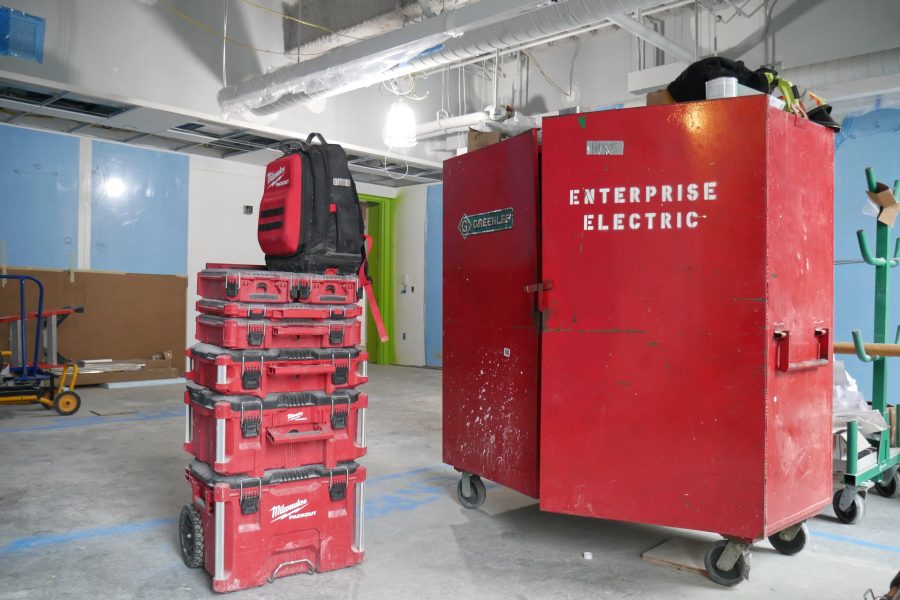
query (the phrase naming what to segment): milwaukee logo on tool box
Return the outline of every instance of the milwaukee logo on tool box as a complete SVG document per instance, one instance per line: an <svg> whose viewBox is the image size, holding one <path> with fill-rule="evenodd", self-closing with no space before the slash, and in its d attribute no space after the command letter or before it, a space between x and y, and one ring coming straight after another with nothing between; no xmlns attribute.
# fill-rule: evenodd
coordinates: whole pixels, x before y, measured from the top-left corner
<svg viewBox="0 0 900 600"><path fill-rule="evenodd" d="M268 470L318 464L331 468L340 463L356 460L366 454L366 423L367 395L356 390L339 390L331 394L319 391L271 394L261 399L250 395L228 396L219 394L190 382L185 393L185 436L184 449L198 459L210 465L219 474L261 476Z"/></svg>
<svg viewBox="0 0 900 600"><path fill-rule="evenodd" d="M212 577L213 591L226 592L258 586L289 575L330 571L354 565L363 559L364 492L365 468L353 462L342 463L331 469L316 465L290 469L270 470L260 477L226 476L215 473L207 464L195 460L185 469L185 476L191 487L192 503L182 509L199 521L200 563Z"/></svg>

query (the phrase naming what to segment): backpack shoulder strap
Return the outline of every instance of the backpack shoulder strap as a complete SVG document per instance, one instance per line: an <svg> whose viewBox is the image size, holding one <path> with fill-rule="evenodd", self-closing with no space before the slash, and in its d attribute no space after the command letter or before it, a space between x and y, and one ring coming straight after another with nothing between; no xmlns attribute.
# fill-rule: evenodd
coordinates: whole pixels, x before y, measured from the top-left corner
<svg viewBox="0 0 900 600"><path fill-rule="evenodd" d="M367 301L381 341L386 343L389 339L386 330L376 299L371 286L371 280L367 272L367 255L371 251L372 243L372 238L367 235L363 235L364 240L363 251L363 259L359 271L359 278L362 282L366 293Z"/></svg>

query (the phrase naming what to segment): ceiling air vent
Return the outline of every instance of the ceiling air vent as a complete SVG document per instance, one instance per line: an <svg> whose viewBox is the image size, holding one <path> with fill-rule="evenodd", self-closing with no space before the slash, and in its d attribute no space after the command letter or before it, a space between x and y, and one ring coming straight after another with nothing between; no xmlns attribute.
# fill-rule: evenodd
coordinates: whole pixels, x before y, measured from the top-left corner
<svg viewBox="0 0 900 600"><path fill-rule="evenodd" d="M43 63L43 58L45 19L5 7L0 7L0 55L11 56Z"/></svg>

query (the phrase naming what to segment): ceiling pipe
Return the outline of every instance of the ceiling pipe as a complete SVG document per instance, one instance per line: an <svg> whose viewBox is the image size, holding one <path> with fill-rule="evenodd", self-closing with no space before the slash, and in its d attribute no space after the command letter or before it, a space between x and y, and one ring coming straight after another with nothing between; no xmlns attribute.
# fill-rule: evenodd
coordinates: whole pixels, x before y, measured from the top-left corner
<svg viewBox="0 0 900 600"><path fill-rule="evenodd" d="M520 46L575 30L606 22L612 16L665 3L655 0L569 0L553 3L537 11L485 27L457 39L448 40L440 50L411 59L407 66L416 72L423 71L500 51L510 47Z"/></svg>
<svg viewBox="0 0 900 600"><path fill-rule="evenodd" d="M220 106L227 115L251 110L257 114L270 114L316 97L327 97L375 84L408 74L457 62L603 22L611 16L661 4L660 0L562 0L529 12L547 1L483 0L455 10L355 44L339 48L325 55L297 64L289 65L220 90L218 97Z"/></svg>
<svg viewBox="0 0 900 600"><path fill-rule="evenodd" d="M438 50L446 40L492 23L507 20L536 9L547 0L482 0L422 21L350 45L339 47L321 56L299 63L290 64L240 83L224 87L218 92L218 103L226 115L252 110L255 114L268 114L315 97L326 97L382 82L411 71L400 72L395 68L420 55Z"/></svg>
<svg viewBox="0 0 900 600"><path fill-rule="evenodd" d="M424 139L436 135L442 135L466 129L470 127L480 126L491 119L486 111L478 111L471 113L462 115L443 118L439 118L435 120L417 125L416 130L416 139Z"/></svg>
<svg viewBox="0 0 900 600"><path fill-rule="evenodd" d="M693 63L696 59L694 53L680 46L646 25L624 14L610 15L609 20L636 37L663 51L667 54L687 63Z"/></svg>
<svg viewBox="0 0 900 600"><path fill-rule="evenodd" d="M887 50L875 52L803 66L789 68L782 70L781 75L786 79L796 84L802 88L810 88L815 89L843 83L884 76L893 75L900 73L900 47Z"/></svg>

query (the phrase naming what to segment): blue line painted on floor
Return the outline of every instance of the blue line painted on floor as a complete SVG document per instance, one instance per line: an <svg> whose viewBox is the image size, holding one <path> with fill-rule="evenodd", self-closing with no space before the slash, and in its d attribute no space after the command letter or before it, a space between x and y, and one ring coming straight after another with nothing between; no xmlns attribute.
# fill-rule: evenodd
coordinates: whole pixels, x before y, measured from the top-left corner
<svg viewBox="0 0 900 600"><path fill-rule="evenodd" d="M146 421L180 418L184 418L184 408L178 408L152 413L139 413L131 415L112 417L95 416L83 417L59 417L51 423L26 427L10 428L0 428L0 433L17 433L48 430L59 430L129 422Z"/></svg>
<svg viewBox="0 0 900 600"><path fill-rule="evenodd" d="M403 478L422 473L433 471L448 470L452 468L445 465L442 464L438 465L419 468L408 471L367 478L366 484L370 484L379 483L385 481Z"/></svg>
<svg viewBox="0 0 900 600"><path fill-rule="evenodd" d="M418 481L385 494L370 495L365 504L365 511L368 518L375 519L396 512L407 512L449 496L448 492L457 485L458 478L447 475L432 477L422 481Z"/></svg>
<svg viewBox="0 0 900 600"><path fill-rule="evenodd" d="M136 533L161 527L176 525L177 519L173 518L160 518L144 521L135 522L119 525L81 530L58 534L51 534L25 537L14 540L4 546L0 546L0 556L39 547L63 544L84 540Z"/></svg>
<svg viewBox="0 0 900 600"><path fill-rule="evenodd" d="M48 534L18 538L0 547L0 556L39 547L70 543L75 541L115 536L149 530L160 527L174 525L178 520L174 518L162 518L145 521L141 521L112 526L80 530L57 534ZM414 482L389 494L377 495L374 499L370 496L366 503L366 513L370 518L383 516L395 512L408 511L446 496L445 487L447 480L451 480L454 486L456 479L446 476L440 476ZM367 483L394 480L440 469L441 465L434 467L426 467L403 472L385 475L370 479Z"/></svg>
<svg viewBox="0 0 900 600"><path fill-rule="evenodd" d="M421 479L417 479L385 493L370 494L366 502L365 511L370 520L396 513L408 512L442 499L451 497L459 479L450 473L452 469L446 465L440 464L370 478L367 483L380 483L413 477L427 473L446 472ZM65 544L83 540L103 538L140 532L175 525L177 518L160 518L150 520L62 533L31 536L13 540L0 548L0 556L40 547ZM900 547L810 528L811 537L900 554ZM486 487L493 488L498 486L490 481ZM144 415L143 421L152 415Z"/></svg>
<svg viewBox="0 0 900 600"><path fill-rule="evenodd" d="M814 537L844 543L856 545L869 548L897 553L900 553L900 547L890 545L838 534L822 531L823 530L810 529L810 534Z"/></svg>

